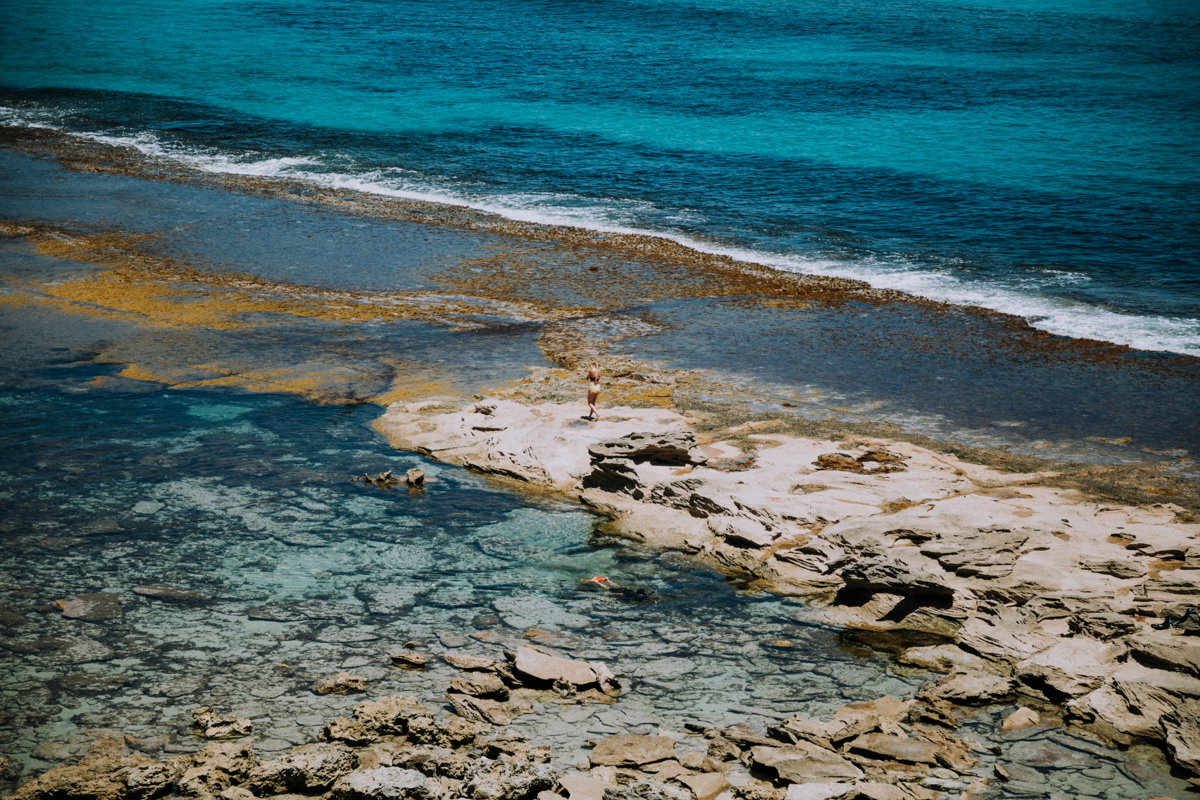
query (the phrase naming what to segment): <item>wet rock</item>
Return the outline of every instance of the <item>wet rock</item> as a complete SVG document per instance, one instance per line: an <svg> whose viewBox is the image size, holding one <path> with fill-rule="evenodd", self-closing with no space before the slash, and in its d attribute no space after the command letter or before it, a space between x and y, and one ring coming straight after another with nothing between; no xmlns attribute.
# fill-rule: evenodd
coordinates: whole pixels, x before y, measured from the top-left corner
<svg viewBox="0 0 1200 800"><path fill-rule="evenodd" d="M907 738L879 733L868 733L857 737L849 743L848 747L850 751L864 754L885 760L892 760L910 763L938 764L937 747L928 742L917 739Z"/></svg>
<svg viewBox="0 0 1200 800"><path fill-rule="evenodd" d="M394 653L389 655L393 666L413 670L424 670L426 667L427 657L423 655L414 653Z"/></svg>
<svg viewBox="0 0 1200 800"><path fill-rule="evenodd" d="M240 783L249 773L254 766L253 752L249 742L232 742L210 745L190 756L189 765L177 781L177 788L180 795L201 797L216 794L236 783Z"/></svg>
<svg viewBox="0 0 1200 800"><path fill-rule="evenodd" d="M1026 707L1021 707L1003 719L1000 728L1001 734L1006 734L1026 729L1041 724L1040 714Z"/></svg>
<svg viewBox="0 0 1200 800"><path fill-rule="evenodd" d="M379 767L371 769L359 769L339 778L333 787L331 795L334 800L437 800L444 796L444 790L438 782L430 779L415 770L392 767Z"/></svg>
<svg viewBox="0 0 1200 800"><path fill-rule="evenodd" d="M198 603L212 599L211 595L198 591L163 585L141 585L133 588L133 592L138 595L160 600L177 603Z"/></svg>
<svg viewBox="0 0 1200 800"><path fill-rule="evenodd" d="M410 486L422 486L425 482L425 473L423 469L417 468L413 468L406 471L405 483Z"/></svg>
<svg viewBox="0 0 1200 800"><path fill-rule="evenodd" d="M55 600L54 605L58 607L64 617L89 621L101 621L116 618L121 615L121 609L117 595L106 593L92 593L65 599Z"/></svg>
<svg viewBox="0 0 1200 800"><path fill-rule="evenodd" d="M453 692L448 692L446 696L456 713L467 719L503 726L511 724L512 718L507 708L501 703L496 701Z"/></svg>
<svg viewBox="0 0 1200 800"><path fill-rule="evenodd" d="M337 779L353 770L356 765L356 759L352 750L341 743L319 743L297 747L282 757L261 763L251 771L248 782L258 795L271 794L281 794L287 792L314 793L328 790Z"/></svg>
<svg viewBox="0 0 1200 800"><path fill-rule="evenodd" d="M859 780L864 776L863 772L849 761L823 748L804 742L800 742L794 745L785 747L754 747L751 752L751 761L755 765L775 772L780 780L796 783L815 783Z"/></svg>
<svg viewBox="0 0 1200 800"><path fill-rule="evenodd" d="M1015 685L1014 680L982 672L955 672L933 683L923 685L918 696L945 700L962 705L986 705L1001 702L1010 697Z"/></svg>
<svg viewBox="0 0 1200 800"><path fill-rule="evenodd" d="M367 686L367 680L344 671L334 675L325 677L313 684L313 691L323 694L345 694L366 692Z"/></svg>
<svg viewBox="0 0 1200 800"><path fill-rule="evenodd" d="M608 737L598 743L589 755L589 761L594 766L635 767L674 757L675 740L668 737L630 734L624 734Z"/></svg>
<svg viewBox="0 0 1200 800"><path fill-rule="evenodd" d="M355 719L361 724L378 733L399 735L407 732L410 720L423 717L432 719L435 713L412 697L397 695L391 695L375 701L368 701L357 704L354 711Z"/></svg>
<svg viewBox="0 0 1200 800"><path fill-rule="evenodd" d="M496 665L496 661L490 658L459 654L448 653L443 655L443 660L457 669L468 671L490 671L495 669Z"/></svg>
<svg viewBox="0 0 1200 800"><path fill-rule="evenodd" d="M363 746L379 740L379 733L377 729L360 721L338 716L326 723L322 728L318 738L324 742L341 742L351 746Z"/></svg>
<svg viewBox="0 0 1200 800"><path fill-rule="evenodd" d="M198 736L211 739L222 739L243 737L249 735L252 730L252 721L246 718L228 717L220 717L212 706L195 709L191 712L193 720L193 732Z"/></svg>
<svg viewBox="0 0 1200 800"><path fill-rule="evenodd" d="M498 676L492 673L482 673L467 677L457 677L451 680L451 691L476 697L484 697L503 701L509 697L509 689Z"/></svg>
<svg viewBox="0 0 1200 800"><path fill-rule="evenodd" d="M635 461L643 460L666 464L686 465L707 463L707 457L695 449L695 438L691 432L662 433L639 433L629 434L618 439L593 444L588 447L588 452L593 461L614 458L623 458Z"/></svg>

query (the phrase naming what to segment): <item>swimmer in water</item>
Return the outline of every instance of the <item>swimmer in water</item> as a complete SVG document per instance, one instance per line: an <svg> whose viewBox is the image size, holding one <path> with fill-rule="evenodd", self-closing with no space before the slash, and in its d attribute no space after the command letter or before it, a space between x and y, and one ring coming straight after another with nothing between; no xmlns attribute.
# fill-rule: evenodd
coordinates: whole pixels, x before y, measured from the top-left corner
<svg viewBox="0 0 1200 800"><path fill-rule="evenodd" d="M600 368L596 362L592 362L591 368L587 372L588 389L587 390L587 400L589 412L587 419L599 421L599 415L596 406L600 391L600 386L599 382L600 374Z"/></svg>

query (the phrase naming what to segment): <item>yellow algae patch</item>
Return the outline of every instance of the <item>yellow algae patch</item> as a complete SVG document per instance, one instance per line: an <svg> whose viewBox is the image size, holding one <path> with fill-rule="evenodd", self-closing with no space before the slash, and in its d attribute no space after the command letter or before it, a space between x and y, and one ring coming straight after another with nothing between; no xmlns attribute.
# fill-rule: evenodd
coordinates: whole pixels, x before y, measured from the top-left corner
<svg viewBox="0 0 1200 800"><path fill-rule="evenodd" d="M62 280L27 284L25 302L55 304L64 309L95 316L129 315L157 327L228 330L274 323L283 316L349 323L411 319L472 328L491 320L549 321L569 316L574 310L526 301L494 300L482 297L425 290L408 292L366 293L326 289L266 280L247 275L200 271L174 258L153 251L154 236L113 233L72 235L52 228L21 228L26 239L43 255L99 265L99 271Z"/></svg>

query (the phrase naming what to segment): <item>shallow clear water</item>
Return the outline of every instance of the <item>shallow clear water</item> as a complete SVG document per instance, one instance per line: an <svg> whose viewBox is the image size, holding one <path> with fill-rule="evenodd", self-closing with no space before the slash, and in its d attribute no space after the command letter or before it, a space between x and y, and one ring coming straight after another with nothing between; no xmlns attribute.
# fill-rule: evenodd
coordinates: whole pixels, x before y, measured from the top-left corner
<svg viewBox="0 0 1200 800"><path fill-rule="evenodd" d="M571 4L488 0L463 7L427 3L350 1L126 3L119 10L73 0L17 0L0 7L0 98L8 119L43 122L170 154L211 170L301 176L332 184L464 202L521 218L605 228L650 229L794 270L855 276L929 297L1002 309L1055 333L1200 354L1200 202L1200 112L1194 101L1200 70L1200 18L1192 2L1032 0L1018 4L955 2L648 0Z"/></svg>
<svg viewBox="0 0 1200 800"><path fill-rule="evenodd" d="M316 679L345 668L370 680L369 698L404 691L437 706L455 672L435 657L426 673L389 669L387 655L411 641L421 653L467 652L495 656L537 629L539 642L572 656L606 660L625 684L626 692L613 706L542 705L515 726L554 746L557 761L568 767L582 754L585 740L619 732L683 731L684 721L763 726L796 712L825 716L845 703L881 695L910 696L929 675L896 668L878 654L844 645L837 632L811 622L809 611L793 600L744 591L679 555L635 549L597 534L594 518L572 506L519 497L469 474L385 447L367 427L376 409L314 406L291 397L154 389L131 391L120 381L95 384L96 367L65 357L57 387L11 385L0 392L0 493L5 511L0 526L0 647L0 752L21 759L28 775L79 756L101 730L130 735L152 754L194 750L201 743L187 732L191 709L205 705L253 718L255 751L265 755L313 740L324 720L349 711L363 696L319 696L309 689ZM1104 798L1150 797L1180 790L1154 753L1120 754L1058 730L1037 732L1035 740L1090 753L1076 769L1055 769L1049 786ZM120 600L120 615L96 622L64 619L49 602L90 592L113 592ZM385 491L348 481L352 473L425 468L427 489ZM579 581L597 574L653 593L640 602L583 590ZM134 587L159 583L203 595L173 603L136 595ZM993 740L998 716L986 713L967 725L982 744ZM1001 749L1019 762L1030 746L1011 739ZM705 740L685 737L680 750L702 749ZM981 775L994 762L984 754Z"/></svg>

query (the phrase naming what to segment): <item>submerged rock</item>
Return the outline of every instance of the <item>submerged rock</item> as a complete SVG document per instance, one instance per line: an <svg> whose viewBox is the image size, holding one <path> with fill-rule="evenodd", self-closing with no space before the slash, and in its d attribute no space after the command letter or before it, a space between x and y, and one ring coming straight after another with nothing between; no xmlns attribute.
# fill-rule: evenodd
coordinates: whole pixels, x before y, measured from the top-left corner
<svg viewBox="0 0 1200 800"><path fill-rule="evenodd" d="M312 687L315 692L323 694L345 694L366 692L368 682L363 678L344 671L318 680Z"/></svg>
<svg viewBox="0 0 1200 800"><path fill-rule="evenodd" d="M193 732L204 738L215 739L237 738L249 735L252 730L252 721L246 718L228 717L222 717L216 714L212 706L195 709L191 712L193 720Z"/></svg>
<svg viewBox="0 0 1200 800"><path fill-rule="evenodd" d="M163 585L141 585L133 588L133 592L138 595L171 602L182 603L194 603L206 601L212 599L211 595L198 591Z"/></svg>
<svg viewBox="0 0 1200 800"><path fill-rule="evenodd" d="M121 616L121 609L117 595L106 593L93 593L66 599L55 600L53 604L60 609L64 617L89 621L101 621L115 618Z"/></svg>

